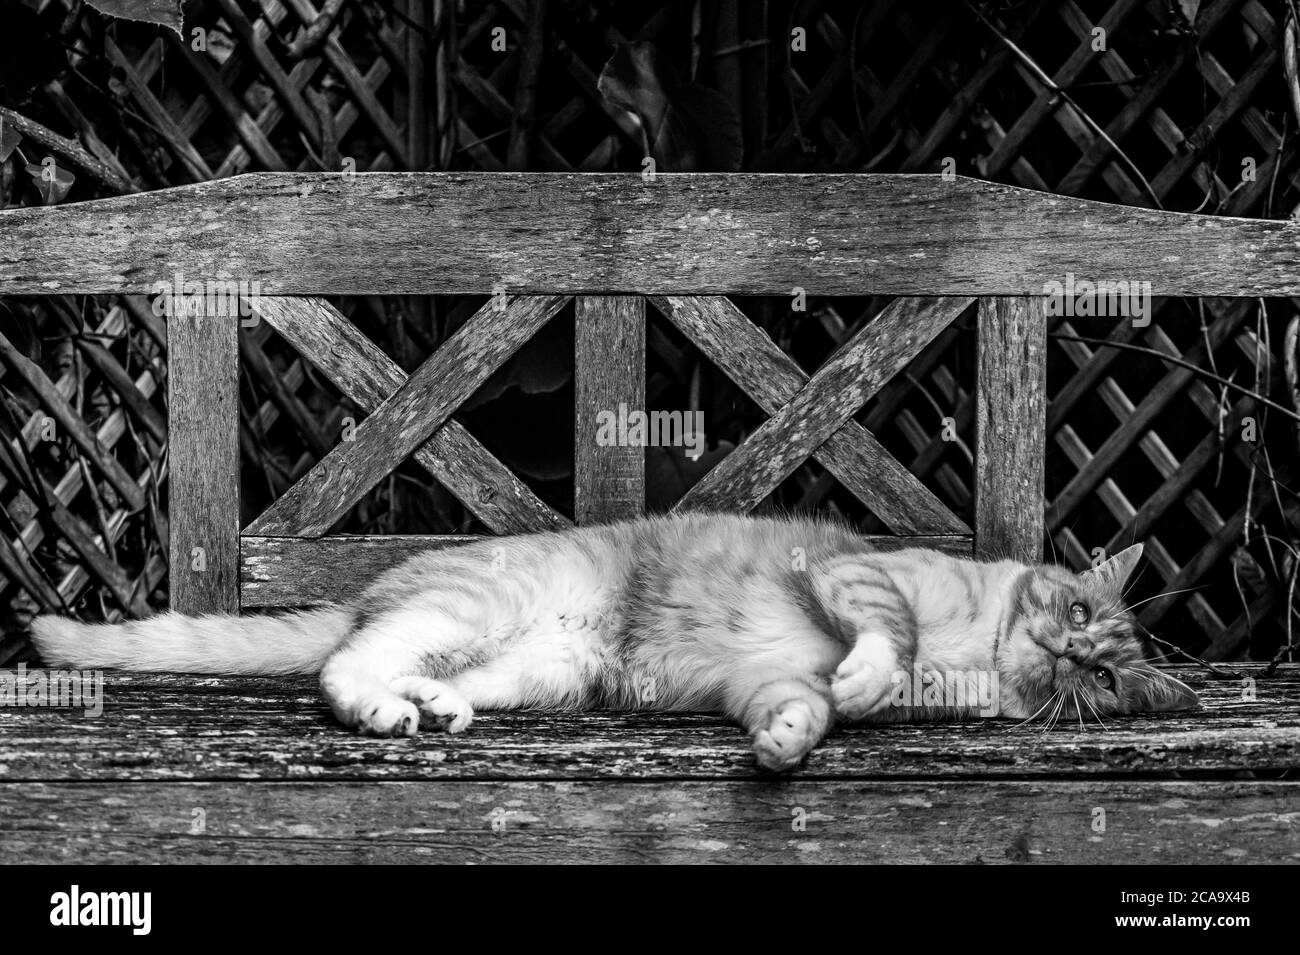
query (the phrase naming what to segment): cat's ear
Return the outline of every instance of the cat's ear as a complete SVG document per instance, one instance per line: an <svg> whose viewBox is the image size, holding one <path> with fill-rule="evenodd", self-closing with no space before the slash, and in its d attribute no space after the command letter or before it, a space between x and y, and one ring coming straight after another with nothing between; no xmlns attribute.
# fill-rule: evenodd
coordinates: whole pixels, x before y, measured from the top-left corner
<svg viewBox="0 0 1300 955"><path fill-rule="evenodd" d="M1153 668L1143 668L1134 688L1134 709L1140 712L1158 712L1182 710L1199 708L1201 704L1199 696L1189 687L1181 681L1165 673Z"/></svg>
<svg viewBox="0 0 1300 955"><path fill-rule="evenodd" d="M1112 556L1101 564L1080 574L1081 578L1093 580L1112 590L1119 592L1134 571L1143 554L1143 544L1137 543Z"/></svg>

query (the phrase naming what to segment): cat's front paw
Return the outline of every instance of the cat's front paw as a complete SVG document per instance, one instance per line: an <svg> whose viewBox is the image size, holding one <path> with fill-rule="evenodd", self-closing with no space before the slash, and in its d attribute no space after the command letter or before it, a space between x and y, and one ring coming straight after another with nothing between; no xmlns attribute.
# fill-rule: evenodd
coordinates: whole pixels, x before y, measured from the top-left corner
<svg viewBox="0 0 1300 955"><path fill-rule="evenodd" d="M385 694L362 699L357 705L355 728L361 733L382 737L414 737L418 732L420 715L419 710L413 703L396 696Z"/></svg>
<svg viewBox="0 0 1300 955"><path fill-rule="evenodd" d="M861 636L854 648L837 669L831 681L831 695L836 713L846 720L859 720L878 713L888 707L894 686L893 676L899 669L899 659L888 638L881 636Z"/></svg>
<svg viewBox="0 0 1300 955"><path fill-rule="evenodd" d="M436 680L419 677L409 677L396 680L390 687L393 691L416 705L421 715L436 723L440 729L450 734L462 732L470 725L473 717L473 709L467 700L456 690L447 684Z"/></svg>
<svg viewBox="0 0 1300 955"><path fill-rule="evenodd" d="M772 771L781 771L790 769L797 765L819 740L824 720L818 720L810 704L803 700L793 699L779 705L773 712L767 728L758 730L753 736L753 750L758 763L762 768Z"/></svg>

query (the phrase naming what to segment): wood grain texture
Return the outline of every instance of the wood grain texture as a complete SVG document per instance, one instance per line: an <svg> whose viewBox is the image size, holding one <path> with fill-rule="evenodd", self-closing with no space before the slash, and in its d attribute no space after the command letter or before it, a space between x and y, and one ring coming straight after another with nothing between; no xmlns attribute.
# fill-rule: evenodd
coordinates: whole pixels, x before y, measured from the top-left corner
<svg viewBox="0 0 1300 955"><path fill-rule="evenodd" d="M471 730L453 737L431 732L403 740L365 739L340 728L311 678L236 678L107 672L102 717L90 717L79 710L0 707L0 778L3 782L293 780L379 781L586 780L766 780L755 766L745 733L715 716L679 714L511 712L477 714ZM1050 732L1006 720L838 729L804 764L796 778L910 780L1177 778L1181 773L1228 780L1248 771L1263 779L1279 778L1300 768L1300 667L1288 664L1270 679L1261 665L1236 668L1256 679L1256 701L1246 701L1239 680L1207 680L1204 671L1180 668L1175 673L1203 694L1204 710L1110 720L1108 729L1061 724Z"/></svg>
<svg viewBox="0 0 1300 955"><path fill-rule="evenodd" d="M1140 781L890 782L769 780L765 781L604 782L251 783L23 784L0 784L0 863L351 863L540 864L601 863L984 864L1259 863L1300 861L1296 812L1300 802L1300 782L1222 782L1218 783ZM1105 830L1093 831L1098 809L1104 810ZM197 809L202 811L202 833L193 832Z"/></svg>
<svg viewBox="0 0 1300 955"><path fill-rule="evenodd" d="M380 574L423 551L485 539L469 535L445 535L354 536L337 535L318 538L244 536L241 540L241 598L244 608L309 606L346 601L355 597ZM889 550L912 546L932 548L960 556L972 556L971 536L863 536L877 550Z"/></svg>
<svg viewBox="0 0 1300 955"><path fill-rule="evenodd" d="M1042 561L1044 528L1046 381L1046 321L1043 298L981 298L978 315L975 490L976 555L992 559L1009 558L1033 562Z"/></svg>
<svg viewBox="0 0 1300 955"><path fill-rule="evenodd" d="M399 389L408 377L402 369L331 304L319 298L298 299L266 297L257 302L257 313L367 414ZM543 502L458 422L449 418L412 456L495 533L508 534L567 527L573 523Z"/></svg>
<svg viewBox="0 0 1300 955"><path fill-rule="evenodd" d="M168 318L168 453L170 472L168 484L170 607L186 613L233 613L239 610L239 554L238 317L175 316Z"/></svg>
<svg viewBox="0 0 1300 955"><path fill-rule="evenodd" d="M524 296L500 306L495 298L484 305L389 397L356 428L352 441L342 442L248 527L245 533L267 536L321 536L376 484L430 438L490 375L564 306L568 299L562 296Z"/></svg>
<svg viewBox="0 0 1300 955"><path fill-rule="evenodd" d="M962 178L915 175L660 174L647 184L636 174L470 173L365 173L356 175L260 173L142 194L43 208L0 210L0 294L146 292L178 271L190 280L229 278L259 282L267 295L488 293L501 284L510 293L789 294L796 285L816 295L1041 295L1047 281L1064 281L1067 273L1094 280L1148 280L1157 295L1283 296L1300 294L1300 223L1163 212L1088 201Z"/></svg>
<svg viewBox="0 0 1300 955"><path fill-rule="evenodd" d="M701 509L706 510L729 509L748 511L757 505L819 447L844 426L858 410L970 304L968 299L904 298L894 300L827 360L802 388L697 483L681 499L673 510ZM881 447L876 457L888 456Z"/></svg>
<svg viewBox="0 0 1300 955"><path fill-rule="evenodd" d="M639 296L579 296L575 301L575 520L579 525L605 522L639 516L645 508L645 446L602 445L597 440L603 414L618 419L625 408L627 412L645 412L646 345L645 299Z"/></svg>
<svg viewBox="0 0 1300 955"><path fill-rule="evenodd" d="M684 296L655 296L649 300L690 339L768 414L776 414L807 384L810 377L732 302L724 297ZM900 534L971 534L971 530L864 428L849 419L825 441L814 455L839 481L889 527Z"/></svg>

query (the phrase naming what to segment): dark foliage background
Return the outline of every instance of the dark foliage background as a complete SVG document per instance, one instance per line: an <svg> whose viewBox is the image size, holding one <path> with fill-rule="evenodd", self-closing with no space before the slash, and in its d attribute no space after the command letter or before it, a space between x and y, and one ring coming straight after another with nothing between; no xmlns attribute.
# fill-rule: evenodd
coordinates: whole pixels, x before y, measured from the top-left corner
<svg viewBox="0 0 1300 955"><path fill-rule="evenodd" d="M78 0L0 0L0 206L68 202L261 170L641 170L647 155L663 170L950 172L1112 202L1227 215L1289 217L1300 199L1287 3L1047 0L1015 2L645 2L370 0L208 0L185 3L182 30L108 17ZM1294 629L1297 540L1295 381L1297 312L1294 301L1158 301L1150 327L1093 318L1054 321L1049 359L1049 548L1075 567L1132 539L1146 540L1151 561L1134 591L1147 626L1207 658L1276 658ZM145 298L0 299L0 503L0 558L5 630L0 665L28 654L20 632L41 606L108 620L166 604L165 325ZM242 332L241 427L245 521L303 474L361 414L263 324ZM563 314L486 385L459 414L463 424L553 506L572 513L572 313ZM971 515L972 327L966 315L862 411L859 420L961 515ZM710 451L697 463L668 448L648 453L650 506L664 509L764 417L668 323L651 316L648 391L651 409L704 411ZM381 533L481 531L469 511L418 468L403 465L348 516L339 531ZM338 302L384 351L409 372L460 326L481 300L388 298ZM798 313L787 299L749 299L738 304L810 373L887 302L879 299L812 300ZM814 462L807 463L763 507L834 511L872 532L884 528Z"/></svg>

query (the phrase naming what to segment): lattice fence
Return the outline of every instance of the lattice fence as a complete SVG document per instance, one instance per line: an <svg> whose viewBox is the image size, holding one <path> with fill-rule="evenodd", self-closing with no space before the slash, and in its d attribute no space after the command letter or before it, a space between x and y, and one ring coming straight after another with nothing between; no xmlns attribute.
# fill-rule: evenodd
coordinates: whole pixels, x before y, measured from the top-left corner
<svg viewBox="0 0 1300 955"><path fill-rule="evenodd" d="M615 42L647 39L730 104L742 136L746 169L952 172L1126 204L1244 216L1288 216L1300 201L1295 126L1282 64L1284 3L1059 2L954 3L736 2L345 2L322 42L303 51L305 29L321 12L307 0L207 0L186 5L186 37L29 0L28 5L66 26L74 68L40 84L19 111L80 143L108 172L79 174L69 201L113 191L112 182L148 189L263 169L640 169L645 149L637 121L602 98L596 80ZM1282 355L1296 303L1156 300L1151 323L1062 317L1050 329L1048 521L1052 549L1077 566L1132 539L1146 540L1151 563L1134 598L1157 597L1142 608L1143 621L1168 638L1214 657L1270 657L1287 638L1299 521L1288 483L1297 457ZM145 300L4 303L30 333L7 335L2 351L10 442L0 457L0 489L8 517L0 547L10 629L37 605L70 605L91 616L137 611L164 598L165 412L160 400L166 332ZM307 470L365 410L352 406L264 325L242 335L244 488L250 514ZM858 419L958 514L970 515L971 341L969 321L940 336ZM531 344L465 411L472 429L553 508L572 511L572 455L565 456L572 391L570 327ZM654 407L704 409L710 433L706 467L763 420L761 412L670 328L650 322L648 399ZM415 368L480 302L367 299L339 303L401 368ZM809 373L886 302L811 299L802 315L785 299L738 302ZM402 469L349 516L345 530L412 531L481 530L458 501L416 468ZM780 489L768 505L839 510L871 531L878 528L831 476L810 463ZM650 456L649 503L664 503L699 476L678 461ZM0 200L26 202L8 164ZM1255 401L1242 387L1271 397L1281 408ZM21 645L0 644L0 664Z"/></svg>

